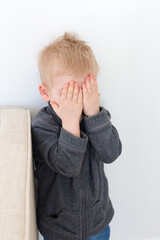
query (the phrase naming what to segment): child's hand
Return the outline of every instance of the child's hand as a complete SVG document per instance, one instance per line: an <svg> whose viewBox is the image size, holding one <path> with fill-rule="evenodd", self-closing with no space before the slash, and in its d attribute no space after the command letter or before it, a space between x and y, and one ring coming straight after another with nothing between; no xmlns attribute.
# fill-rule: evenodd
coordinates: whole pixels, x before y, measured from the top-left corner
<svg viewBox="0 0 160 240"><path fill-rule="evenodd" d="M100 94L98 92L98 86L96 78L93 74L91 74L85 77L85 82L83 82L81 86L82 86L83 104L83 111L85 115L90 116L97 114L100 111L99 106L99 98Z"/></svg>
<svg viewBox="0 0 160 240"><path fill-rule="evenodd" d="M75 125L78 126L82 112L82 108L83 104L82 99L82 91L78 83L73 82L75 81L70 81L70 83L66 83L63 88L60 100L60 103L58 107L58 104L52 101L50 101L51 104L53 108L57 115L61 118L63 125L64 125L71 128L72 127Z"/></svg>

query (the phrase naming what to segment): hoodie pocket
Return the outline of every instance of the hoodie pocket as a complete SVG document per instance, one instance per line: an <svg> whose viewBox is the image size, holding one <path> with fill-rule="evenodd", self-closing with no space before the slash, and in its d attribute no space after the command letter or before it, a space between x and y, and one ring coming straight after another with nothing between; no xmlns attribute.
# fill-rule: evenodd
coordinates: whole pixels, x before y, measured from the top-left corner
<svg viewBox="0 0 160 240"><path fill-rule="evenodd" d="M48 218L49 224L53 230L59 233L63 236L63 239L65 239L65 235L67 238L67 236L71 238L72 239L76 238L80 233L80 214L79 212L75 212L66 210L62 210L56 215L48 215Z"/></svg>
<svg viewBox="0 0 160 240"><path fill-rule="evenodd" d="M102 225L105 220L105 215L104 210L102 206L102 204L99 200L95 205L87 209L88 228L88 232L92 235L91 233L97 229Z"/></svg>

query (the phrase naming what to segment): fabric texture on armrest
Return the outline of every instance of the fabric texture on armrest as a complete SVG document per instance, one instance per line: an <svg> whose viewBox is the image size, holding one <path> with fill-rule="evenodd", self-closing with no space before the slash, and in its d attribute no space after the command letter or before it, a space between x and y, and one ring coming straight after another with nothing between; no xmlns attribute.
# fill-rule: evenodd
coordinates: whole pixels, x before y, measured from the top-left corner
<svg viewBox="0 0 160 240"><path fill-rule="evenodd" d="M0 239L5 240L38 240L38 234L36 220L35 186L33 171L32 146L31 143L31 119L30 110L20 107L0 107Z"/></svg>

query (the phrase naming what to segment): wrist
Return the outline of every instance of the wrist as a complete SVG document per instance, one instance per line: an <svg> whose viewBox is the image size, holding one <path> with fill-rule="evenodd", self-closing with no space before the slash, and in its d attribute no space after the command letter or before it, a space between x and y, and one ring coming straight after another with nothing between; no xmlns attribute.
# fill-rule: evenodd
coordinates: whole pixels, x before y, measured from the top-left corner
<svg viewBox="0 0 160 240"><path fill-rule="evenodd" d="M73 122L69 124L67 123L62 122L62 127L69 132L74 135L78 137L80 137L80 129L79 122L74 124Z"/></svg>
<svg viewBox="0 0 160 240"><path fill-rule="evenodd" d="M100 112L100 108L98 108L98 110L91 113L85 114L86 117L90 117L95 115L99 113Z"/></svg>

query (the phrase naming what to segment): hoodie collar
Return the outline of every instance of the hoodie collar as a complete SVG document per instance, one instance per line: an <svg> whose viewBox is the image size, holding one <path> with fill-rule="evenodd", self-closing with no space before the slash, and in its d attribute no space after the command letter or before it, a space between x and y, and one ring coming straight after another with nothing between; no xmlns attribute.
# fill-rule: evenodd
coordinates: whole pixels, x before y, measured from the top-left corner
<svg viewBox="0 0 160 240"><path fill-rule="evenodd" d="M55 117L59 123L60 124L62 125L62 121L60 117L59 119L59 117L56 113L52 107L50 103L50 101L48 101L48 109L51 114L55 116Z"/></svg>

